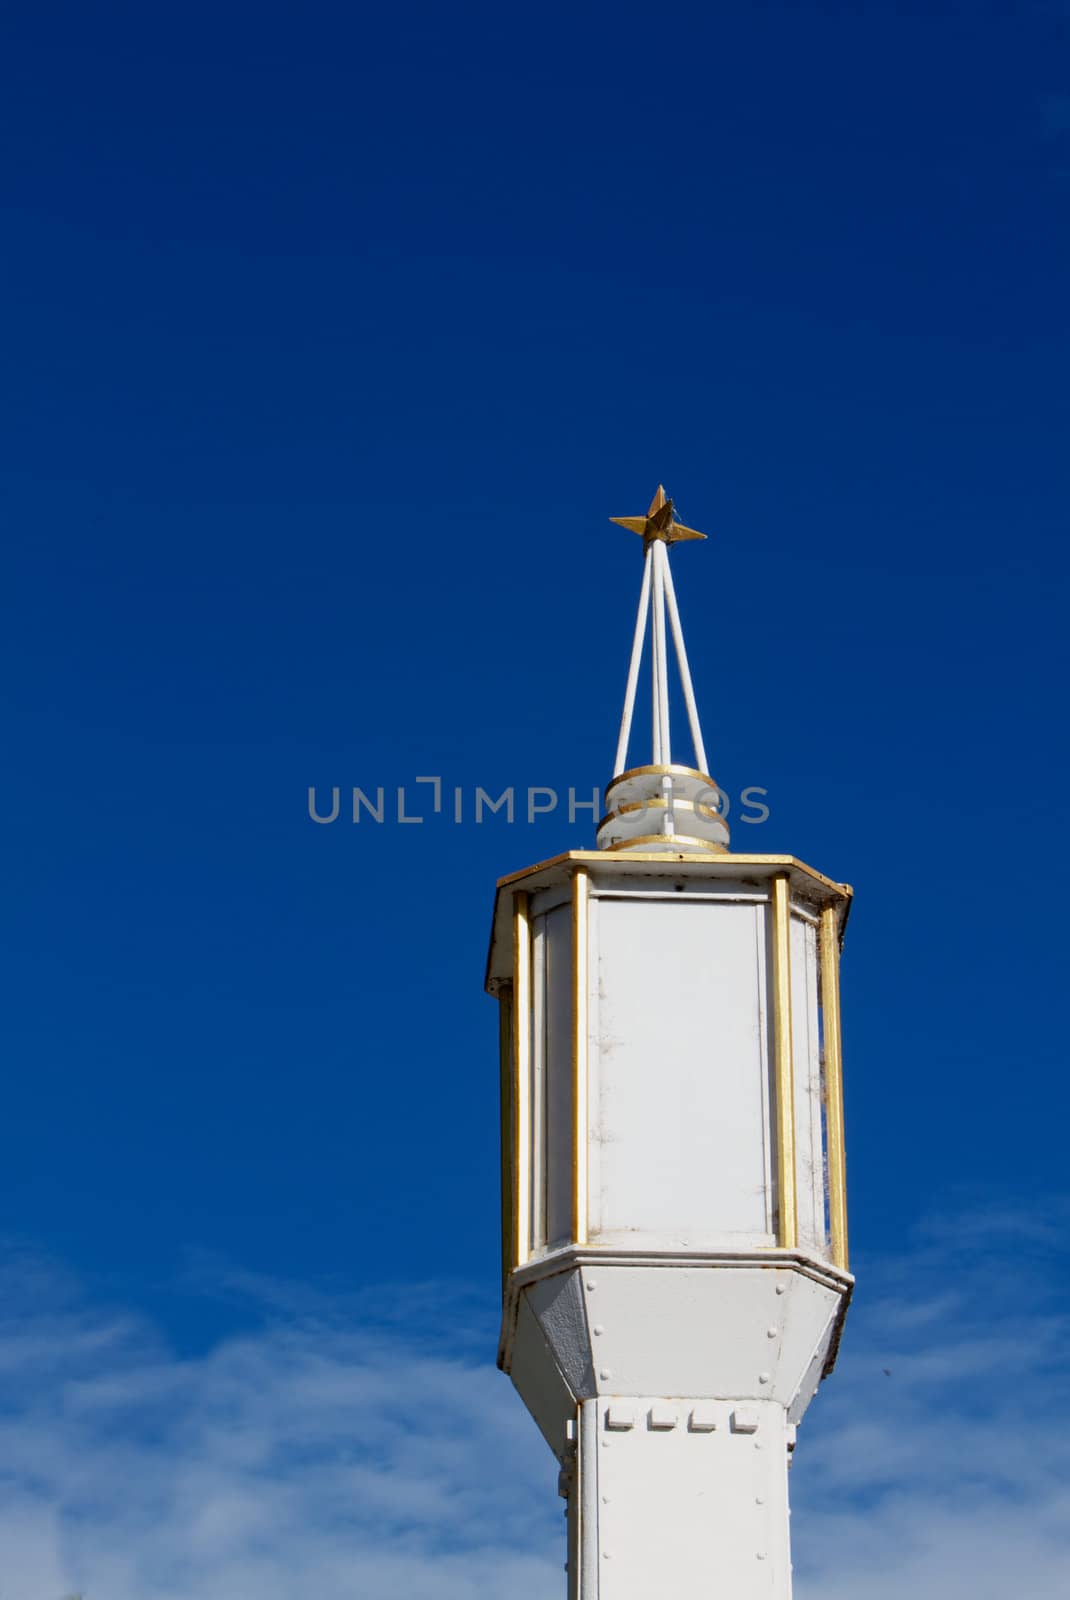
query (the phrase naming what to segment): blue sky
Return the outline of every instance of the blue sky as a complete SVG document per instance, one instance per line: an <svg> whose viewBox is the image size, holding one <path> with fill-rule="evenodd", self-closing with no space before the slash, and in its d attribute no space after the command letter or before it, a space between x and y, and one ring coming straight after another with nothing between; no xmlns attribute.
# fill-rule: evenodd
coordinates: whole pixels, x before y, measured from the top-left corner
<svg viewBox="0 0 1070 1600"><path fill-rule="evenodd" d="M1033 1323L1061 1328L1055 1218L1065 1218L1064 865L1067 408L1070 128L1067 6L1036 4L451 7L39 6L8 19L3 73L5 682L5 1096L0 1128L0 1220L10 1253L10 1406L27 1446L5 1451L4 1480L39 1518L6 1585L21 1600L58 1600L65 1590L162 1600L254 1592L232 1564L263 1548L230 1434L289 1439L285 1413L227 1413L220 1382L254 1398L265 1373L323 1372L376 1439L396 1409L382 1373L423 1360L436 1439L454 1437L456 1383L470 1396L471 1502L450 1499L450 1452L422 1524L401 1531L335 1476L319 1595L551 1598L561 1582L552 1464L492 1362L497 1263L496 1017L480 986L494 878L594 836L589 812L472 822L475 787L590 791L609 776L640 570L638 542L605 519L642 511L659 479L711 542L677 550L674 567L712 769L729 795L765 788L769 820L734 828L737 848L791 851L857 888L844 970L850 1218L860 1284L839 1377L817 1401L793 1473L797 1541L835 1477L835 1439L867 1426L864 1362L886 1340L903 1409L975 1457L966 1414L998 1379L973 1348L965 1394L923 1364L955 1359L950 1296L973 1343L1005 1354ZM887 1527L886 1592L946 1593L949 1555L997 1528L1005 1551L1048 1550L1022 1448L1032 1424L1025 1404L992 1424L1021 1471L966 1484L928 1547L900 1538L894 1509L920 1504L921 1458L872 1435L899 1476L858 1485L839 1542ZM508 1584L482 1536L478 1475L506 1448L533 1487ZM154 1567L137 1529L230 1499L196 1569ZM417 824L309 821L307 787L405 791ZM158 1498L88 1523L65 1465L71 1453L99 1486L141 1475ZM297 1535L273 1551L270 1597L311 1592ZM309 1505L335 1436L309 1439L310 1477L284 1461L287 1505ZM984 1275L1022 1287L987 1339ZM1064 1535L1032 1592L1064 1590L1070 1559ZM41 1403L18 1363L49 1327ZM990 1549L973 1593L1001 1595L999 1565ZM439 776L448 800L437 816L417 776ZM1020 1393L1049 1392L1020 1361Z"/></svg>

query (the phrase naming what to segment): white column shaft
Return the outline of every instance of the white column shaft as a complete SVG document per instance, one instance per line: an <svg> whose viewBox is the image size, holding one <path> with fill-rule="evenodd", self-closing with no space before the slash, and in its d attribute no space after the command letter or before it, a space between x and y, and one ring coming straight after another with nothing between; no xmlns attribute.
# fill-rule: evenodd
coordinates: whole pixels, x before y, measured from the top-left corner
<svg viewBox="0 0 1070 1600"><path fill-rule="evenodd" d="M720 1402L648 1397L601 1397L581 1402L578 1434L579 1558L570 1574L569 1600L650 1600L654 1597L730 1596L732 1600L790 1600L792 1591L787 1486L787 1427L784 1409L775 1402Z"/></svg>

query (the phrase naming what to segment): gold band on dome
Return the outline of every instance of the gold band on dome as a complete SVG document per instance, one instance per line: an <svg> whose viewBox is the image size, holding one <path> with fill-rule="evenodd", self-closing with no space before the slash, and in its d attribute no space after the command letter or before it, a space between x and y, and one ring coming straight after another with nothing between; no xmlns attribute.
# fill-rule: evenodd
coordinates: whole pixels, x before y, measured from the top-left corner
<svg viewBox="0 0 1070 1600"><path fill-rule="evenodd" d="M719 812L701 803L683 799L674 799L671 803L661 798L652 798L647 800L626 803L607 813L597 824L596 832L615 818L650 809L666 809L685 810L695 813L699 813L710 820L722 823L727 829L727 819Z"/></svg>
<svg viewBox="0 0 1070 1600"><path fill-rule="evenodd" d="M677 854L727 854L728 850L726 845L702 840L694 836L678 835L655 835L640 836L607 846L601 853L605 855L630 850L643 845L667 845Z"/></svg>
<svg viewBox="0 0 1070 1600"><path fill-rule="evenodd" d="M720 792L719 787L710 774L679 764L650 765L629 769L613 777L606 787L605 793L607 797L612 789L618 784L632 778L649 775L690 777L701 779Z"/></svg>

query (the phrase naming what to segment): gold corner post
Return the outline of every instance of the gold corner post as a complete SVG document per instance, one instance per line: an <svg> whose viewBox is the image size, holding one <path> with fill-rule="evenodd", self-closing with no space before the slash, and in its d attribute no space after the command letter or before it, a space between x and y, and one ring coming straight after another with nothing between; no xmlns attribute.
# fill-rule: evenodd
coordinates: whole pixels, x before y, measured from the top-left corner
<svg viewBox="0 0 1070 1600"><path fill-rule="evenodd" d="M577 867L572 880L573 1014L572 1062L573 1068L573 1239L578 1245L588 1242L588 1078L589 910L589 877L586 868Z"/></svg>
<svg viewBox="0 0 1070 1600"><path fill-rule="evenodd" d="M515 1265L514 1254L516 1237L514 1175L516 1162L515 1137L515 1096L513 1050L513 993L511 983L502 987L498 995L499 1012L501 1191L502 1220L501 1225L502 1280L503 1292L510 1273Z"/></svg>
<svg viewBox="0 0 1070 1600"><path fill-rule="evenodd" d="M839 938L836 906L830 905L822 910L820 930L820 968L825 1090L830 1250L834 1265L844 1270L848 1268L845 1137L843 1101L841 1017L839 986Z"/></svg>
<svg viewBox="0 0 1070 1600"><path fill-rule="evenodd" d="M779 1202L779 1226L778 1243L781 1248L794 1249L798 1240L796 1177L794 1081L791 988L791 936L790 883L787 875L778 875L772 879L772 927L778 1194Z"/></svg>
<svg viewBox="0 0 1070 1600"><path fill-rule="evenodd" d="M531 953L529 893L520 889L514 895L513 1001L512 1007L514 1148L513 1233L512 1246L514 1266L523 1266L529 1258L531 1245Z"/></svg>

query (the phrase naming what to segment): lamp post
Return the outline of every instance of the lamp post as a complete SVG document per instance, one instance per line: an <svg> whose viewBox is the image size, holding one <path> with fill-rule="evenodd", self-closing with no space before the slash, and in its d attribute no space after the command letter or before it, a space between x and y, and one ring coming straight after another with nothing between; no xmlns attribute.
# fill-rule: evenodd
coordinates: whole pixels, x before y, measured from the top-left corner
<svg viewBox="0 0 1070 1600"><path fill-rule="evenodd" d="M851 890L792 857L733 853L707 766L666 546L701 535L681 526L660 488L646 518L614 519L644 535L644 575L617 756L595 851L571 851L499 881L486 983L502 1010L503 1314L499 1357L559 1462L569 1524L568 1600L643 1600L699 1596L785 1600L791 1593L787 1472L797 1425L834 1358L853 1281L847 1267L838 963ZM647 624L651 629L652 761L629 769L626 763ZM694 767L674 764L669 743L668 638L672 636L695 755Z"/></svg>

